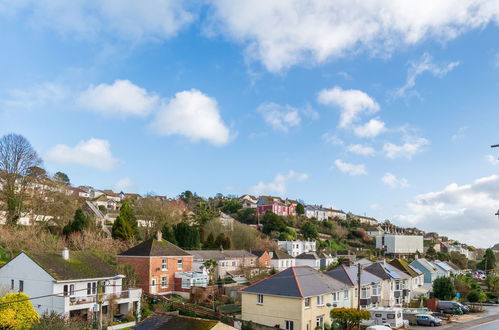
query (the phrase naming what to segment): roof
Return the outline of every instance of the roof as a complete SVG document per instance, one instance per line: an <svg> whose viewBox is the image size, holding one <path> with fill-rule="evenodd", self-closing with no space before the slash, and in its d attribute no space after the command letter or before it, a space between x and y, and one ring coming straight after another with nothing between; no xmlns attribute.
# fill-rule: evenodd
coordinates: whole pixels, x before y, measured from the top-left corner
<svg viewBox="0 0 499 330"><path fill-rule="evenodd" d="M256 258L256 255L245 250L226 250L220 251L222 250L190 250L189 253L194 256L194 259L200 260L213 259L218 260L222 260L242 258Z"/></svg>
<svg viewBox="0 0 499 330"><path fill-rule="evenodd" d="M414 260L410 265L416 264L417 263L423 267L424 268L433 273L437 271L437 270L434 265L432 265L429 261L424 258L421 258Z"/></svg>
<svg viewBox="0 0 499 330"><path fill-rule="evenodd" d="M316 252L305 252L298 255L294 258L299 259L307 259L314 260L321 259Z"/></svg>
<svg viewBox="0 0 499 330"><path fill-rule="evenodd" d="M194 330L207 330L211 329L216 326L220 322L216 321L198 318L183 316L175 315L159 314L155 314L145 319L143 322L141 322L132 329L139 330L183 330L187 329Z"/></svg>
<svg viewBox="0 0 499 330"><path fill-rule="evenodd" d="M264 251L251 251L251 253L260 258L263 255L268 251L262 250Z"/></svg>
<svg viewBox="0 0 499 330"><path fill-rule="evenodd" d="M190 256L190 254L185 251L174 244L169 242L165 240L159 241L153 238L151 238L119 254L118 256L149 256L147 257L156 256Z"/></svg>
<svg viewBox="0 0 499 330"><path fill-rule="evenodd" d="M334 269L327 272L325 274L342 282L350 286L358 285L357 275L358 271L358 266L352 266L340 265ZM365 285L373 283L377 283L383 281L383 279L369 272L365 271L361 271L361 277L360 284Z"/></svg>
<svg viewBox="0 0 499 330"><path fill-rule="evenodd" d="M120 195L116 193L111 190L102 190L102 192L109 196L116 197L120 197Z"/></svg>
<svg viewBox="0 0 499 330"><path fill-rule="evenodd" d="M293 257L286 252L279 249L277 249L272 251L272 259L293 259Z"/></svg>
<svg viewBox="0 0 499 330"><path fill-rule="evenodd" d="M420 275L404 260L400 259L393 259L393 260L389 262L389 264L398 269L406 273L412 277L416 277Z"/></svg>
<svg viewBox="0 0 499 330"><path fill-rule="evenodd" d="M61 254L57 253L24 253L55 279L58 280L68 280L87 279L112 277L118 274L115 268L110 265L98 256L90 251L69 251L70 258L66 260L62 258Z"/></svg>
<svg viewBox="0 0 499 330"><path fill-rule="evenodd" d="M445 271L450 272L454 272L454 269L445 262L437 260L436 261L432 263L434 264L441 268Z"/></svg>
<svg viewBox="0 0 499 330"><path fill-rule="evenodd" d="M293 297L300 298L314 296L331 293L337 291L348 289L349 286L314 269L308 266L298 266L294 267L290 267L265 279L257 282L241 290L241 292L279 296Z"/></svg>

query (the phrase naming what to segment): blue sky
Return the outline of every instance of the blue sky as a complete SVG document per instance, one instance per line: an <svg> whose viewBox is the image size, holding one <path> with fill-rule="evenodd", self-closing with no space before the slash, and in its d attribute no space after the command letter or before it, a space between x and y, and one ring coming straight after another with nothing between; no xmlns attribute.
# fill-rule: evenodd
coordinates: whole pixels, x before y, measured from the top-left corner
<svg viewBox="0 0 499 330"><path fill-rule="evenodd" d="M390 2L381 0L354 6L347 1L289 1L208 1L199 3L164 0L137 3L133 1L39 2L26 0L12 4L0 1L0 38L3 46L0 55L0 134L15 132L25 135L42 156L49 172L66 171L73 184L143 193L152 192L174 196L189 188L201 195L259 193L286 196L390 220L399 224L439 232L484 248L497 242L499 221L494 215L499 207L498 154L488 146L499 141L497 126L499 119L499 5L497 1Z"/></svg>

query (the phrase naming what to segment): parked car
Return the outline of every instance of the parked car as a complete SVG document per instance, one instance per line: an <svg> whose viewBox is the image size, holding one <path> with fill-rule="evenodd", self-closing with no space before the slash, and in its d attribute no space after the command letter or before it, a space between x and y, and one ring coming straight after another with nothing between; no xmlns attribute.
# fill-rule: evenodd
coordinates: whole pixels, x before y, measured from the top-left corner
<svg viewBox="0 0 499 330"><path fill-rule="evenodd" d="M438 311L445 314L449 314L460 315L464 313L460 306L460 303L459 303L455 301L440 301L438 305Z"/></svg>
<svg viewBox="0 0 499 330"><path fill-rule="evenodd" d="M391 330L391 327L382 325L373 325L375 326L370 326L365 329L367 330Z"/></svg>
<svg viewBox="0 0 499 330"><path fill-rule="evenodd" d="M461 309L464 314L466 314L470 312L470 308L469 307L458 302L457 303Z"/></svg>
<svg viewBox="0 0 499 330"><path fill-rule="evenodd" d="M441 324L441 319L440 319L428 314L418 314L417 316L416 314L416 319L417 325L436 326L440 326Z"/></svg>

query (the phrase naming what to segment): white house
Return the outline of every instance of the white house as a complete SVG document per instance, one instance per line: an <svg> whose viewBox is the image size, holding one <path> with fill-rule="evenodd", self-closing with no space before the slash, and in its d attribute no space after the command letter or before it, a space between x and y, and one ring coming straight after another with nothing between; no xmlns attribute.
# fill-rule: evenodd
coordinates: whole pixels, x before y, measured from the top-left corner
<svg viewBox="0 0 499 330"><path fill-rule="evenodd" d="M296 265L295 260L295 258L294 258L287 253L283 251L277 249L273 251L268 252L271 257L271 264L274 269L278 271L280 271L290 267L294 267Z"/></svg>
<svg viewBox="0 0 499 330"><path fill-rule="evenodd" d="M74 252L64 249L61 255L54 253L33 253L27 254L22 252L0 269L0 286L7 286L13 292L23 292L29 296L35 309L40 315L53 312L68 317L78 316L91 319L96 303L99 282L103 289L102 308L103 317L108 317L110 300L117 305L115 312L121 314L131 313L140 316L141 289L122 290L122 283L123 275L119 275L114 268L93 253L84 251Z"/></svg>
<svg viewBox="0 0 499 330"><path fill-rule="evenodd" d="M319 270L321 265L321 259L317 253L315 252L305 252L295 257L295 262L297 266L308 266L317 270Z"/></svg>
<svg viewBox="0 0 499 330"><path fill-rule="evenodd" d="M214 259L217 263L215 274L216 277L224 278L229 275L233 275L239 273L244 269L248 269L257 268L257 256L245 250L188 250L189 254L193 255L193 261L192 270L199 272L204 270L203 263L209 259Z"/></svg>
<svg viewBox="0 0 499 330"><path fill-rule="evenodd" d="M305 211L304 215L309 219L314 218L320 221L323 221L328 219L328 211L324 208L320 206L314 205L307 205L304 211Z"/></svg>
<svg viewBox="0 0 499 330"><path fill-rule="evenodd" d="M305 252L315 252L316 250L316 242L314 241L304 241L297 240L293 241L277 241L278 246L283 249L287 251L287 253L293 257L295 257Z"/></svg>
<svg viewBox="0 0 499 330"><path fill-rule="evenodd" d="M257 208L258 198L254 196L246 194L240 197L239 200L242 204L242 207L245 208Z"/></svg>
<svg viewBox="0 0 499 330"><path fill-rule="evenodd" d="M423 253L423 236L403 235L383 235L381 236L376 236L376 248L379 249L385 250L385 254L397 255L410 254L414 254L418 252Z"/></svg>

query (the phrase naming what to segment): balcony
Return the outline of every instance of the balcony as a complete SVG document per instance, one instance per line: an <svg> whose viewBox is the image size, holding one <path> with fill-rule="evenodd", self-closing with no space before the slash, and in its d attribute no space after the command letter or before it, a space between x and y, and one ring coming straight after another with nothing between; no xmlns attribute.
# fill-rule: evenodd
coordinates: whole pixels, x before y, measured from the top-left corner
<svg viewBox="0 0 499 330"><path fill-rule="evenodd" d="M133 300L140 300L142 289L129 289L131 290L126 290L119 293L107 293L102 296L102 301L107 301L125 299L131 298ZM70 297L68 296L64 297L67 298L70 306L80 305L84 304L97 303L96 294L91 295L81 296L74 296Z"/></svg>

